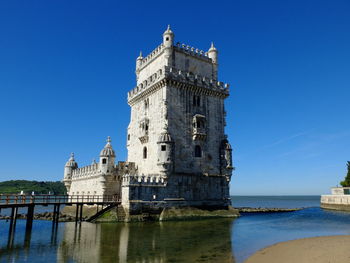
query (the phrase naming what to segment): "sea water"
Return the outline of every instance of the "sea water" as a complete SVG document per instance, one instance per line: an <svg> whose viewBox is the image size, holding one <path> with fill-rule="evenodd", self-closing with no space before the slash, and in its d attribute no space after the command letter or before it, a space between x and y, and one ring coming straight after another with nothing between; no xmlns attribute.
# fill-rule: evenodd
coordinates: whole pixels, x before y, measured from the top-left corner
<svg viewBox="0 0 350 263"><path fill-rule="evenodd" d="M25 233L25 220L18 220L14 236L10 238L8 231L9 222L0 220L0 262L235 262L240 263L258 250L278 242L301 238L318 236L350 234L350 213L322 210L319 206L320 196L295 196L269 197L265 196L247 197L232 197L234 206L267 207L281 207L285 208L300 207L305 207L305 209L293 212L260 214L259 213L243 214L237 219L217 219L181 222L170 222L120 223L109 223L101 224L83 223L79 224L71 223L59 223L57 228L52 227L52 222L35 220L31 233Z"/></svg>

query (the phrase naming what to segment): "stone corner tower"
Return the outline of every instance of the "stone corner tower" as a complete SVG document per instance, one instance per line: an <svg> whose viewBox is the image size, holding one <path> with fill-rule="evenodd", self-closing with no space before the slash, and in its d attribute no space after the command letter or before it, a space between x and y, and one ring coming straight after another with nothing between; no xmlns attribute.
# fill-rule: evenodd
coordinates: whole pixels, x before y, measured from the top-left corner
<svg viewBox="0 0 350 263"><path fill-rule="evenodd" d="M213 43L207 52L179 43L174 44L174 34L169 26L163 34L163 42L144 58L141 54L136 60L136 87L128 93L128 103L131 107L131 117L127 136L128 162L135 163L137 170L137 176L142 177L137 187L152 188L152 182L163 182L163 190L138 190L138 198L132 196L130 187L136 187L137 184L124 184L124 188L129 186L127 199L168 200L172 199L187 200L186 203L192 205L226 205L230 202L229 193L229 183L233 169L232 158L232 150L224 131L226 114L223 101L229 96L229 85L218 81L218 52Z"/></svg>

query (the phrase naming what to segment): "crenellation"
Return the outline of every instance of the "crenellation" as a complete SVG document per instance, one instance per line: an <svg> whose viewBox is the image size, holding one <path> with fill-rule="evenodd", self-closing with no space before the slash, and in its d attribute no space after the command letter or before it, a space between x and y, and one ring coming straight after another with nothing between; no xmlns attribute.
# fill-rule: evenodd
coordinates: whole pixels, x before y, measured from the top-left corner
<svg viewBox="0 0 350 263"><path fill-rule="evenodd" d="M210 61L212 60L208 57L208 53L204 51L194 47L192 47L183 43L177 42L175 47L174 45L174 47L176 50L184 52L184 53L189 54L193 56L197 56L198 57L207 60L205 61Z"/></svg>

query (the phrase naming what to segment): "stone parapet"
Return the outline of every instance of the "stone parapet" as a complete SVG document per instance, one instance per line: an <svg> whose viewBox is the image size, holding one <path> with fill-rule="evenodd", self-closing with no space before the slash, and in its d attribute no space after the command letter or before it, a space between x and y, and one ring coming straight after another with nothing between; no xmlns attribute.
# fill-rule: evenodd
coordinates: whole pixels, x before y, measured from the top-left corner
<svg viewBox="0 0 350 263"><path fill-rule="evenodd" d="M78 179L82 177L95 176L100 174L99 164L97 163L86 166L72 170L72 179Z"/></svg>
<svg viewBox="0 0 350 263"><path fill-rule="evenodd" d="M208 62L209 62L213 61L208 57L208 52L204 52L204 51L194 47L192 47L188 45L178 42L177 42L175 47L174 45L174 49L178 51L183 52L187 54L195 57L200 58Z"/></svg>
<svg viewBox="0 0 350 263"><path fill-rule="evenodd" d="M164 49L164 47L163 43L157 47L148 55L144 58L142 58L139 69L141 70L149 64L157 57L161 54Z"/></svg>
<svg viewBox="0 0 350 263"><path fill-rule="evenodd" d="M350 207L350 195L322 195L321 198L321 204L326 204L343 205L349 205Z"/></svg>
<svg viewBox="0 0 350 263"><path fill-rule="evenodd" d="M132 175L126 174L122 176L122 186L132 186L130 185L137 186L166 186L167 183L166 178L162 177L157 174L158 175Z"/></svg>
<svg viewBox="0 0 350 263"><path fill-rule="evenodd" d="M157 70L154 74L130 91L128 93L128 103L131 105L140 97L149 90L155 91L159 88L163 87L167 82L163 81L164 79L176 81L180 84L187 84L194 89L200 92L201 90L206 93L214 95L227 97L229 94L229 84L212 79L196 74L176 69L177 68L171 67L166 66L161 69ZM149 94L149 92L146 93Z"/></svg>

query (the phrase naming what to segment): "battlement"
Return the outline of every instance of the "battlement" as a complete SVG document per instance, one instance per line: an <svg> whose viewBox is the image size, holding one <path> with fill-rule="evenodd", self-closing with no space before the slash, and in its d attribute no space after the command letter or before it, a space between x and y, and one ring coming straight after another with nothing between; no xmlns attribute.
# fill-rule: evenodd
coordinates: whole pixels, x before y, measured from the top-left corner
<svg viewBox="0 0 350 263"><path fill-rule="evenodd" d="M128 174L124 174L122 177L122 184L123 186L132 185L136 185L161 186L166 186L167 182L166 178L162 177L158 174L151 175L153 174L141 175L137 174L133 175Z"/></svg>
<svg viewBox="0 0 350 263"><path fill-rule="evenodd" d="M72 172L72 179L78 179L84 177L88 177L97 175L100 173L99 164L97 163L83 167L74 169Z"/></svg>
<svg viewBox="0 0 350 263"><path fill-rule="evenodd" d="M189 55L203 59L207 61L208 62L212 62L212 61L208 56L208 52L206 52L197 48L193 47L190 46L183 43L177 42L175 46L174 45L175 50L183 52Z"/></svg>
<svg viewBox="0 0 350 263"><path fill-rule="evenodd" d="M144 58L142 58L140 65L140 70L150 63L155 58L163 52L164 47L163 43L162 43L152 51L149 55Z"/></svg>
<svg viewBox="0 0 350 263"><path fill-rule="evenodd" d="M185 71L179 70L173 67L168 67L166 66L162 68L164 69L160 69L146 80L145 80L133 89L128 92L128 101L133 99L157 83L164 78L178 81L183 83L183 82L203 88L209 91L215 91L223 94L228 97L229 91L229 84L217 81L200 75Z"/></svg>

